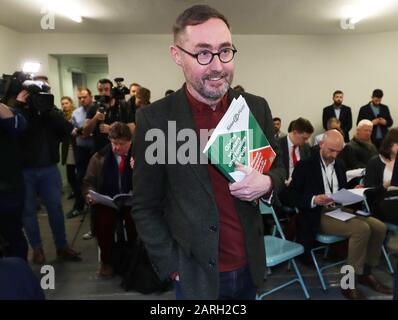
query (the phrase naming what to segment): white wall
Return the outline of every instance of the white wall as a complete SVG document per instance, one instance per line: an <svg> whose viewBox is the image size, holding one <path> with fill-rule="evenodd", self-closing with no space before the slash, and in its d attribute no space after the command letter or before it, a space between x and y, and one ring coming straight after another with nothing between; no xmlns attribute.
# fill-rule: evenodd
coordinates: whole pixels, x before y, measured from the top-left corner
<svg viewBox="0 0 398 320"><path fill-rule="evenodd" d="M386 93L383 102L389 105L393 116L398 126L398 92L395 88L398 65L398 32L377 34L334 36L254 35L235 35L234 39L238 52L235 63L236 67L234 84L242 84L247 91L266 97L270 104L273 115L282 117L284 131L290 121L300 116L308 118L314 125L317 132L321 130L321 118L322 108L330 103L332 92L337 89L345 91L345 103L352 107L355 123L359 107L368 102L372 89L381 88ZM178 89L184 80L180 70L172 61L168 53L168 47L171 42L171 35L101 35L43 34L22 35L21 40L27 50L21 50L18 63L28 58L43 62L44 72L48 71L48 54L103 54L109 57L109 77L124 76L126 83L137 82L151 90L153 101L163 96L165 89Z"/></svg>
<svg viewBox="0 0 398 320"><path fill-rule="evenodd" d="M0 77L3 73L8 74L12 74L16 69L20 69L21 67L17 68L18 58L17 58L21 51L21 36L19 33L0 25L0 41L1 45L0 54Z"/></svg>

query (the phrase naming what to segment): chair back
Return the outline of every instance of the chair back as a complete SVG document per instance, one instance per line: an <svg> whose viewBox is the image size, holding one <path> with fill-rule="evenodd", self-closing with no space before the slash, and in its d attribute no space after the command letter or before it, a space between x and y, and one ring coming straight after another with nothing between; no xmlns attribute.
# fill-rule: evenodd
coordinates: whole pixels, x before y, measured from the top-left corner
<svg viewBox="0 0 398 320"><path fill-rule="evenodd" d="M273 205L269 205L260 200L259 207L261 215L262 214L268 214L272 215L272 217L275 223L277 230L279 233L281 237L281 238L285 240L285 236L279 222L279 220L272 206Z"/></svg>

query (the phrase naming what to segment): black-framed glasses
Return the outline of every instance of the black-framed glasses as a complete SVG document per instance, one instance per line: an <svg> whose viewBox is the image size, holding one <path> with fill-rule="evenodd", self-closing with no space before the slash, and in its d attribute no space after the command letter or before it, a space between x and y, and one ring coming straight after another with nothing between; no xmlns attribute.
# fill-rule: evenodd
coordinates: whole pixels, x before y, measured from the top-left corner
<svg viewBox="0 0 398 320"><path fill-rule="evenodd" d="M210 64L213 60L214 56L218 56L219 60L223 63L227 63L233 60L234 56L237 51L237 50L234 46L231 48L224 48L219 51L220 52L214 53L209 50L203 50L195 54L192 53L188 51L177 45L175 46L185 53L196 59L199 64L202 65L206 65Z"/></svg>

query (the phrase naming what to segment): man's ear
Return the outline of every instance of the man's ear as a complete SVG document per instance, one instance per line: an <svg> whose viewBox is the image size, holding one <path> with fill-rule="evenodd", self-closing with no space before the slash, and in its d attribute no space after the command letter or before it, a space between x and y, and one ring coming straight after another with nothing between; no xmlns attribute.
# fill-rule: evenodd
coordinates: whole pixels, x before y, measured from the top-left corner
<svg viewBox="0 0 398 320"><path fill-rule="evenodd" d="M170 45L170 54L173 60L177 65L181 66L181 64L182 64L180 51L176 46L172 45L171 47Z"/></svg>

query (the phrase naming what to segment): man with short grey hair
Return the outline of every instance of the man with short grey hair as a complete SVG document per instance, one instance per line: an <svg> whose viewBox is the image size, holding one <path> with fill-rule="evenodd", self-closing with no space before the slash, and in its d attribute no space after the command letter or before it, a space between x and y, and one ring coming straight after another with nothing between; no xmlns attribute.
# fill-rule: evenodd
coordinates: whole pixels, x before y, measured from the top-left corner
<svg viewBox="0 0 398 320"><path fill-rule="evenodd" d="M352 140L348 143L345 146L339 157L339 158L343 160L347 170L362 168L366 168L367 163L373 156L379 154L376 148L372 142L371 138L373 127L372 121L366 119L362 119L358 124L356 129L356 133Z"/></svg>

